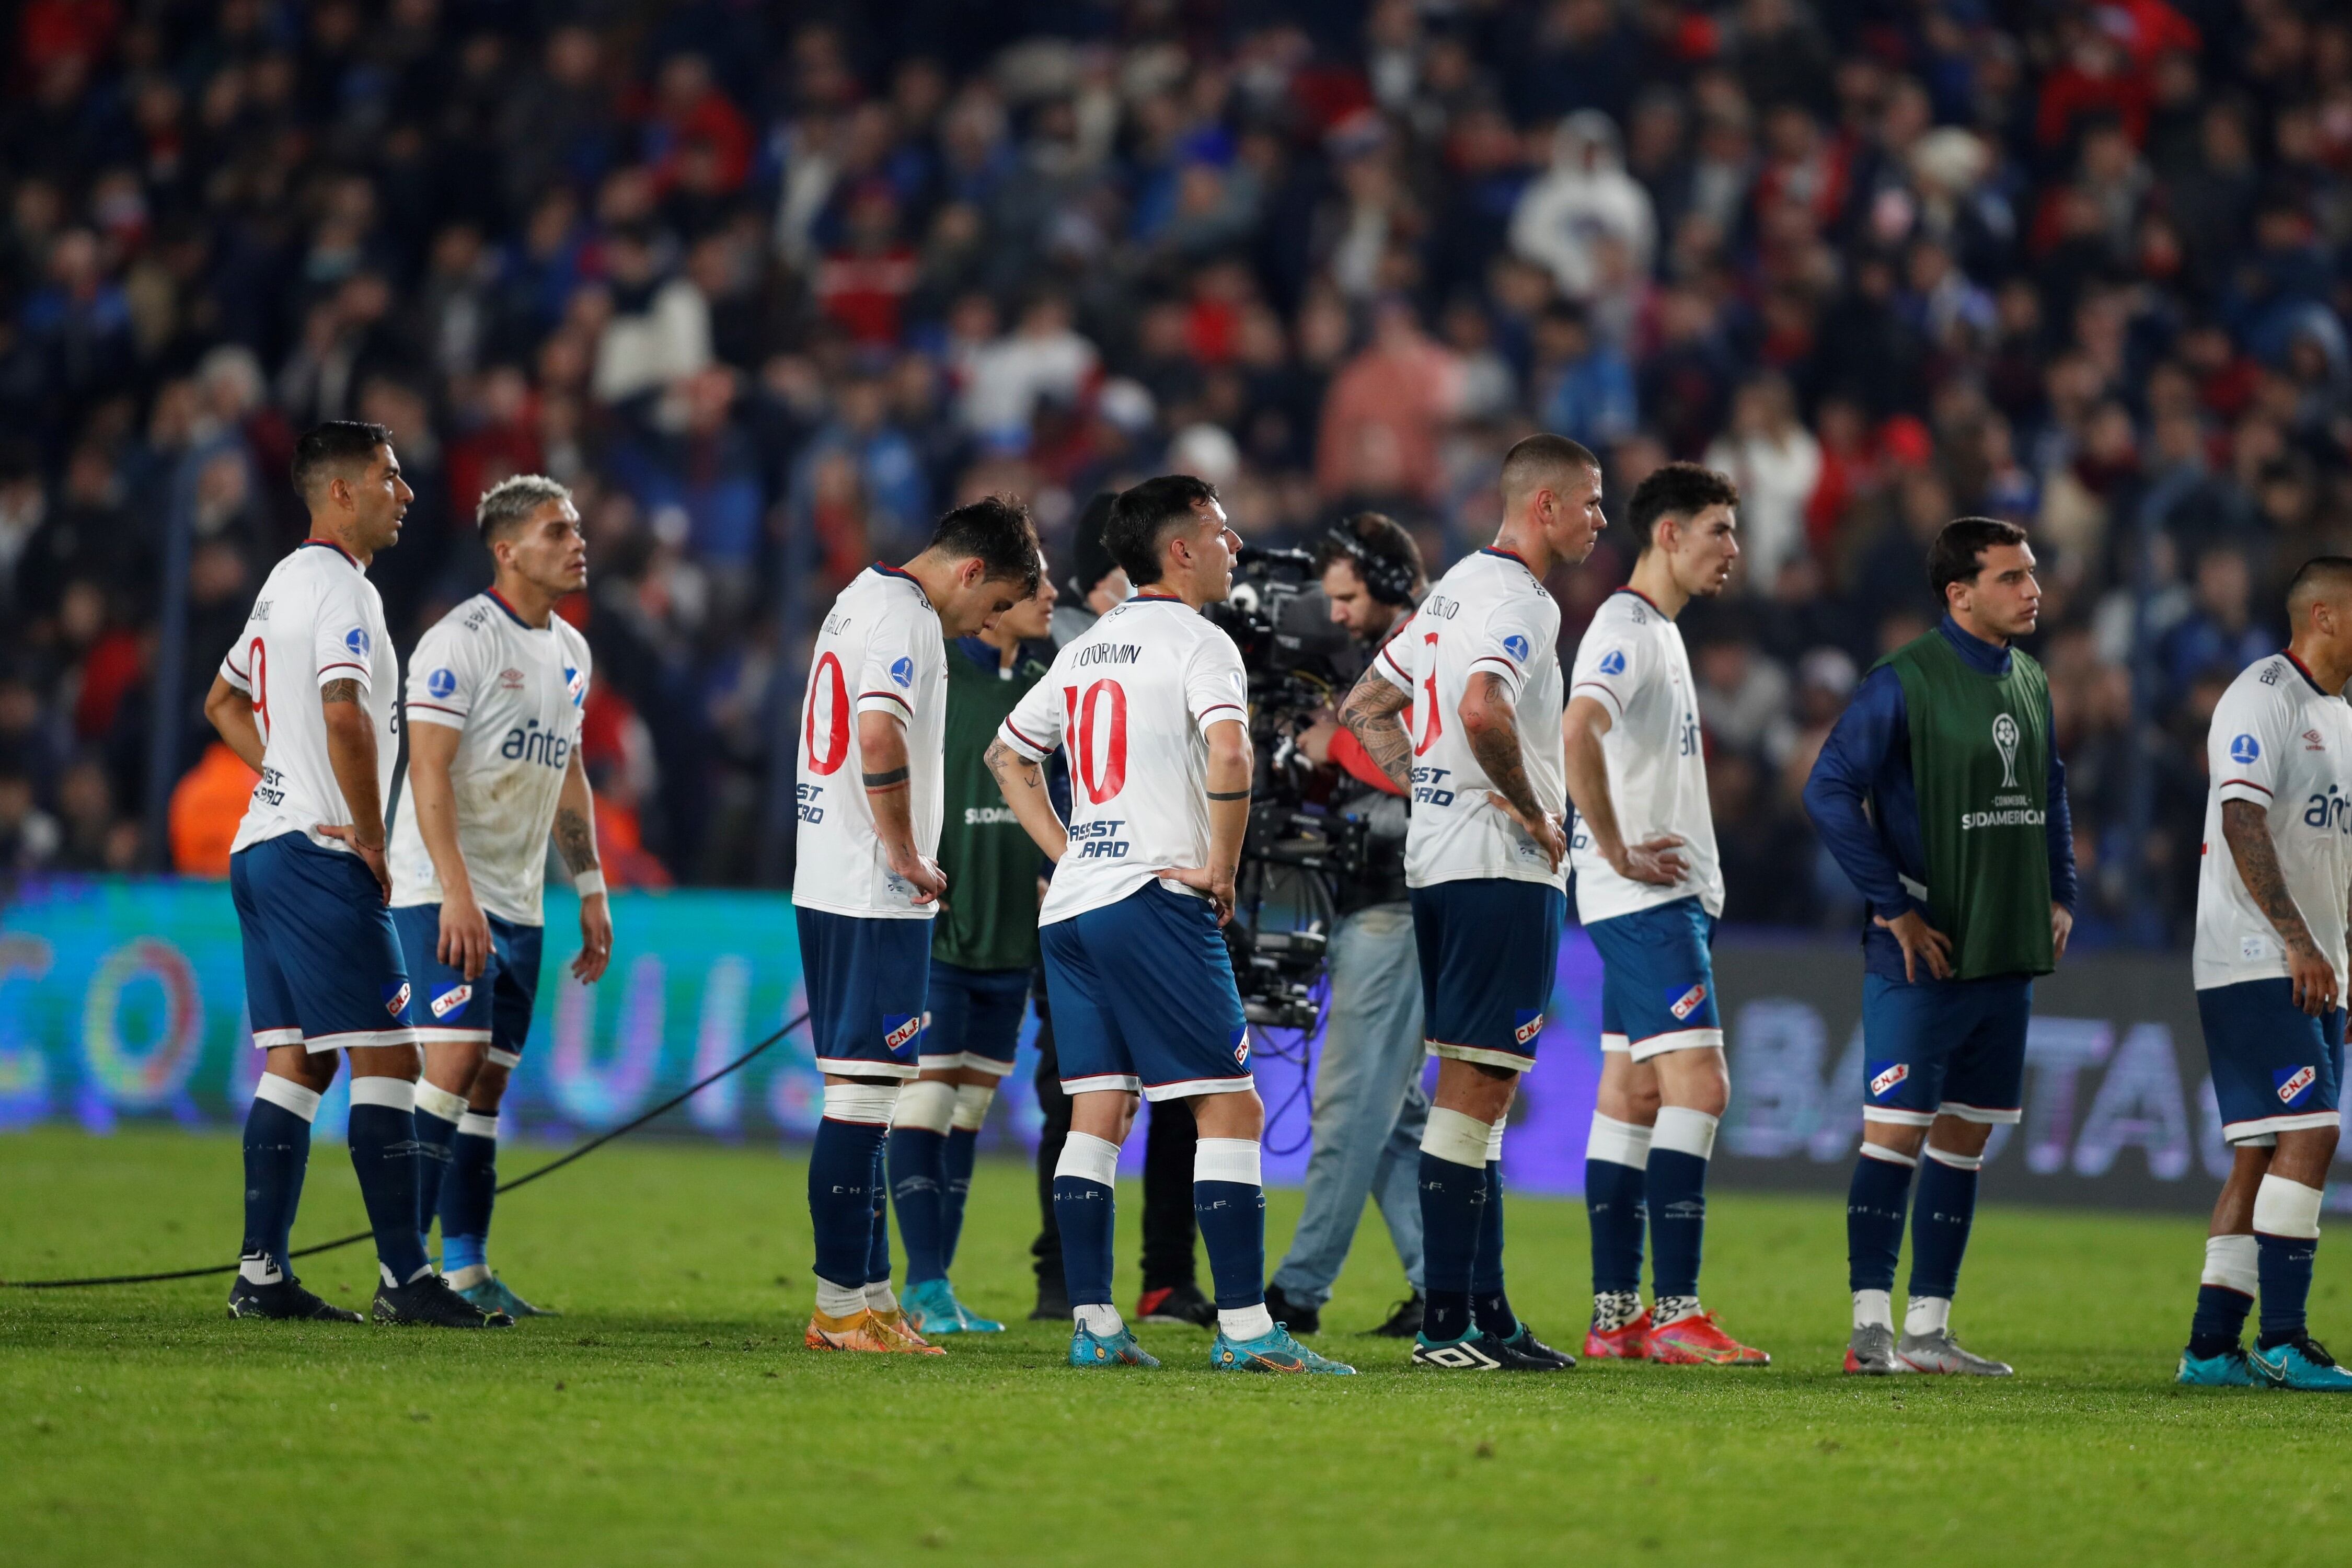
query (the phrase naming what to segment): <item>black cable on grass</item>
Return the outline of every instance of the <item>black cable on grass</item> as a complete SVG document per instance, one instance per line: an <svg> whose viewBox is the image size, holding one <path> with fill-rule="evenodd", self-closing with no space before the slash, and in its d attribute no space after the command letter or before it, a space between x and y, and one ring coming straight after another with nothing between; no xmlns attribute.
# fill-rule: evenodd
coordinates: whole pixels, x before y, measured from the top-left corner
<svg viewBox="0 0 2352 1568"><path fill-rule="evenodd" d="M759 1044L653 1109L536 1169L499 1185L494 1191L502 1196L577 1161L600 1147L646 1124L680 1105L698 1092L744 1067L808 1020L809 1014L804 1010ZM234 1273L240 1264L234 1262L223 1265L152 1273L38 1280L0 1280L0 1289L50 1289L163 1282ZM292 1251L287 1261L332 1251L373 1238L373 1230L364 1230Z"/></svg>

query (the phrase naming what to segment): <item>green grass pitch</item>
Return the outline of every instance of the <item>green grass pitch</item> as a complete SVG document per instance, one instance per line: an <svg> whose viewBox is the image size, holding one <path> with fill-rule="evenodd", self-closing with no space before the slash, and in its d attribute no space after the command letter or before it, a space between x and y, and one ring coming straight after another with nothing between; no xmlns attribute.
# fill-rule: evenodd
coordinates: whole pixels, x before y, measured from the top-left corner
<svg viewBox="0 0 2352 1568"><path fill-rule="evenodd" d="M568 1315L485 1336L226 1321L224 1280L76 1292L0 1292L0 1563L492 1564L930 1563L1664 1563L2344 1562L2352 1502L2344 1465L2352 1400L2170 1386L2201 1250L2194 1219L1992 1209L1979 1217L1957 1322L1968 1342L2020 1365L2015 1381L1843 1380L1843 1207L1832 1199L1718 1195L1710 1229L1706 1298L1776 1361L1762 1372L1590 1365L1549 1378L1413 1373L1396 1342L1360 1336L1398 1292L1392 1256L1370 1215L1318 1345L1360 1365L1358 1379L1273 1379L1207 1373L1204 1334L1146 1329L1164 1371L1076 1373L1059 1364L1067 1330L1026 1323L936 1360L823 1356L802 1350L810 1254L800 1166L774 1152L635 1142L506 1200L494 1252L510 1279ZM0 1268L16 1277L169 1268L223 1255L236 1233L237 1143L220 1133L37 1131L0 1139ZM1575 1344L1589 1300L1581 1206L1514 1199L1509 1256L1514 1300L1556 1343ZM982 1163L957 1279L977 1306L1017 1320L1029 1305L1033 1186L1022 1167ZM315 1152L298 1244L359 1226L361 1209L341 1149ZM2323 1246L2313 1325L2322 1339L2352 1326L2344 1246ZM309 1281L332 1299L364 1306L374 1263L362 1247L310 1261ZM1271 1251L1290 1233L1298 1194L1270 1194ZM1127 1193L1121 1267L1132 1269L1137 1200Z"/></svg>

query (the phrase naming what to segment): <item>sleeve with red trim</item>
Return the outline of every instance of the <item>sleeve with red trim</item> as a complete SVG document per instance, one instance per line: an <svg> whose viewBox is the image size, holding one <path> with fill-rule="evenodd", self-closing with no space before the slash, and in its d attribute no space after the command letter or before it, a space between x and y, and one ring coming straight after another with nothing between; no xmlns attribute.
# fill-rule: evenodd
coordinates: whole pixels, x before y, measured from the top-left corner
<svg viewBox="0 0 2352 1568"><path fill-rule="evenodd" d="M1213 724L1228 721L1248 724L1246 672L1239 651L1229 637L1213 628L1197 641L1186 671L1185 698L1188 711L1204 736Z"/></svg>
<svg viewBox="0 0 2352 1568"><path fill-rule="evenodd" d="M2244 680L2233 683L2217 704L2210 721L2207 743L2210 775L2220 801L2248 800L2267 808L2273 805L2280 755L2293 740L2290 707L2278 697L2276 689Z"/></svg>
<svg viewBox="0 0 2352 1568"><path fill-rule="evenodd" d="M1651 637L1640 636L1605 604L1581 639L1571 670L1568 698L1571 702L1580 697L1591 697L1610 710L1612 721L1622 721L1654 664L1654 643Z"/></svg>
<svg viewBox="0 0 2352 1568"><path fill-rule="evenodd" d="M1063 668L1058 658L1047 676L1032 686L1000 726L998 740L1011 750L1033 762L1044 762L1060 747L1065 717L1060 700L1061 682L1056 679Z"/></svg>
<svg viewBox="0 0 2352 1568"><path fill-rule="evenodd" d="M856 712L887 711L903 721L913 719L925 682L920 679L927 664L935 666L943 661L944 649L936 616L908 596L868 631L863 658L856 676L857 687L854 705Z"/></svg>
<svg viewBox="0 0 2352 1568"><path fill-rule="evenodd" d="M1541 650L1556 642L1559 627L1558 605L1546 595L1530 592L1506 596L1489 611L1486 624L1475 630L1469 674L1492 673L1500 679L1513 701L1517 700L1530 662Z"/></svg>
<svg viewBox="0 0 2352 1568"><path fill-rule="evenodd" d="M485 652L490 644L488 632L478 627L468 631L462 620L452 616L436 623L423 635L411 655L404 691L404 704L409 722L463 729L481 684Z"/></svg>
<svg viewBox="0 0 2352 1568"><path fill-rule="evenodd" d="M354 680L363 693L371 690L375 633L362 592L365 580L356 573L341 569L319 574L324 579L316 605L312 637L317 683L320 686L341 679Z"/></svg>

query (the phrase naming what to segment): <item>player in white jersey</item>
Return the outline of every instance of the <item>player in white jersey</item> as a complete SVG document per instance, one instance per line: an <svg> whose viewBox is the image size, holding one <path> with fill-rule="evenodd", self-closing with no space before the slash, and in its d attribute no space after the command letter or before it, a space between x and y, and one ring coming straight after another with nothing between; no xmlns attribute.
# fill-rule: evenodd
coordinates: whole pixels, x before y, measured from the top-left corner
<svg viewBox="0 0 2352 1568"><path fill-rule="evenodd" d="M421 1163L419 1234L441 1220L444 1277L469 1302L519 1317L539 1314L488 1268L487 1245L497 1182L495 1161L499 1102L526 1042L541 968L543 884L551 831L580 892L582 944L571 971L583 984L600 979L611 954L612 923L594 839L593 795L578 742L593 669L586 638L553 612L559 600L586 584L586 551L578 514L566 487L541 476L513 476L489 489L477 506L478 529L496 567L493 586L456 606L423 636L411 657L405 705L411 759L391 833L392 910L413 984L408 1016L426 1056L415 1106Z"/></svg>
<svg viewBox="0 0 2352 1568"><path fill-rule="evenodd" d="M1197 1124L1193 1205L1211 1262L1219 1322L1209 1362L1213 1371L1351 1373L1299 1345L1264 1305L1264 1212L1259 1142L1265 1116L1248 1064L1247 1027L1220 928L1230 916L1255 761L1248 734L1247 679L1237 647L1199 611L1229 596L1236 539L1212 486L1189 475L1150 479L1117 498L1103 541L1137 591L1060 649L1047 673L1012 710L986 755L1005 800L1055 868L1038 918L1062 1087L1072 1099L1071 1129L1055 1172L1053 1198L1074 1322L1072 1366L1155 1365L1111 1302L1117 1152L1141 1100L1188 1102ZM1066 827L1048 801L1040 764L1057 748L1069 753L1072 805Z"/></svg>
<svg viewBox="0 0 2352 1568"><path fill-rule="evenodd" d="M1565 900L1563 697L1557 647L1560 611L1541 581L1556 564L1581 563L1604 526L1600 463L1587 448L1560 436L1535 435L1514 445L1501 466L1504 521L1495 542L1448 570L1351 691L1340 717L1391 777L1412 791L1406 868L1423 976L1427 1049L1441 1059L1420 1159L1426 1310L1412 1362L1444 1370L1563 1370L1575 1364L1515 1317L1503 1285L1501 1132L1519 1074L1532 1068L1556 970ZM1415 706L1411 734L1398 718L1408 700Z"/></svg>
<svg viewBox="0 0 2352 1568"><path fill-rule="evenodd" d="M2352 1377L2307 1333L2305 1316L2325 1186L2338 1141L2346 1013L2347 898L2352 898L2352 710L2341 693L2352 674L2352 557L2321 556L2304 564L2288 589L2289 648L2242 671L2214 708L2207 743L2210 780L2191 967L2214 1092L2233 1165L2213 1213L2192 1331L2176 1376L2184 1383L2352 1393ZM2251 1358L2239 1342L2245 1318L2259 1295L2260 1333Z"/></svg>
<svg viewBox="0 0 2352 1568"><path fill-rule="evenodd" d="M1642 480L1628 504L1625 521L1640 550L1629 581L1596 610L1571 668L1565 730L1569 792L1579 814L1569 836L1580 916L1604 964L1601 1029L1603 1066L1585 1165L1596 1299L1585 1355L1690 1364L1765 1365L1769 1357L1728 1337L1697 1300L1707 1166L1728 1089L1709 948L1725 897L1710 810L1694 679L1675 618L1692 598L1719 594L1737 557L1736 489L1725 476L1690 463L1669 463ZM1655 1314L1642 1310L1639 1292L1646 1191L1648 1228L1654 1242Z"/></svg>
<svg viewBox="0 0 2352 1568"><path fill-rule="evenodd" d="M813 652L797 757L798 833L793 899L814 1056L825 1080L824 1106L809 1166L808 1192L815 1244L816 1306L803 1342L817 1350L939 1353L910 1327L892 1290L884 1144L901 1082L916 1078L927 1000L931 921L946 884L935 859L941 823L947 638L977 634L1037 587L1040 554L1025 509L992 497L946 512L924 552L900 568L877 563L845 587L827 613Z"/></svg>
<svg viewBox="0 0 2352 1568"><path fill-rule="evenodd" d="M410 987L385 902L389 889L382 807L395 758L396 669L378 594L364 572L376 552L395 543L411 492L383 426L333 421L304 433L292 457L293 483L310 511L310 536L268 577L205 700L205 713L229 747L261 774L231 849L231 886L243 941L248 1018L255 1045L268 1054L244 1130L245 1237L228 1307L232 1317L360 1321L301 1288L288 1266L289 1240L308 1163L310 1125L343 1051L352 1060L349 1146L379 1255L380 1282L373 1310L379 1320L478 1329L494 1321L451 1292L427 1264L416 1230L415 1041L404 1017Z"/></svg>

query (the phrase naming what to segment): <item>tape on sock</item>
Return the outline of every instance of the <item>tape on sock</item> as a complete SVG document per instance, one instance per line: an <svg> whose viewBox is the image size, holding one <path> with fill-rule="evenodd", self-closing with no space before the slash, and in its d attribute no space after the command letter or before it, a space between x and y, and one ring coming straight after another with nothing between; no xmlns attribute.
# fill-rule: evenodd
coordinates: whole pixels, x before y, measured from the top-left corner
<svg viewBox="0 0 2352 1568"><path fill-rule="evenodd" d="M1421 1147L1423 1152L1472 1169L1484 1169L1491 1124L1463 1112L1444 1108L1433 1108L1429 1113Z"/></svg>
<svg viewBox="0 0 2352 1568"><path fill-rule="evenodd" d="M255 1098L279 1106L308 1122L313 1121L323 1096L283 1076L265 1073L256 1086Z"/></svg>
<svg viewBox="0 0 2352 1568"><path fill-rule="evenodd" d="M984 1125L996 1091L995 1085L963 1084L958 1087L950 1124L954 1130L976 1131Z"/></svg>
<svg viewBox="0 0 2352 1568"><path fill-rule="evenodd" d="M2206 1242L2205 1263L2200 1284L2225 1288L2250 1297L2257 1296L2259 1244L2252 1234L2210 1236Z"/></svg>
<svg viewBox="0 0 2352 1568"><path fill-rule="evenodd" d="M1888 1147L1865 1141L1862 1143L1860 1151L1862 1156L1909 1169L1916 1167L1917 1158Z"/></svg>
<svg viewBox="0 0 2352 1568"><path fill-rule="evenodd" d="M824 1088L824 1118L839 1121L887 1126L890 1124L893 1110L901 1088L897 1084L828 1083Z"/></svg>
<svg viewBox="0 0 2352 1568"><path fill-rule="evenodd" d="M1651 1128L1613 1119L1595 1110L1588 1138L1587 1158L1640 1169L1645 1166L1652 1136Z"/></svg>
<svg viewBox="0 0 2352 1568"><path fill-rule="evenodd" d="M1118 1145L1093 1135L1074 1131L1068 1134L1055 1167L1055 1177L1066 1176L1090 1181L1105 1186L1115 1186Z"/></svg>
<svg viewBox="0 0 2352 1568"><path fill-rule="evenodd" d="M1710 1159L1719 1121L1718 1117L1687 1107L1667 1106L1660 1109L1651 1140L1651 1149L1682 1152L1706 1161Z"/></svg>
<svg viewBox="0 0 2352 1568"><path fill-rule="evenodd" d="M2319 1216L2324 1194L2322 1191L2273 1174L2264 1175L2258 1188L2252 1215L2255 1232L2292 1239L2315 1238L2319 1234Z"/></svg>
<svg viewBox="0 0 2352 1568"><path fill-rule="evenodd" d="M1197 1140L1193 1176L1195 1182L1223 1182L1251 1185L1261 1185L1260 1143L1255 1140L1202 1137Z"/></svg>
<svg viewBox="0 0 2352 1568"><path fill-rule="evenodd" d="M1486 1154L1486 1162L1490 1164L1500 1161L1506 1123L1499 1119L1489 1127Z"/></svg>
<svg viewBox="0 0 2352 1568"><path fill-rule="evenodd" d="M351 1103L354 1106L379 1106L397 1111L413 1113L415 1106L415 1083L410 1079L373 1075L352 1079L351 1089Z"/></svg>
<svg viewBox="0 0 2352 1568"><path fill-rule="evenodd" d="M419 1081L415 1088L415 1109L450 1123L458 1122L467 1112L467 1101L463 1096L440 1088L427 1081Z"/></svg>
<svg viewBox="0 0 2352 1568"><path fill-rule="evenodd" d="M908 1128L944 1135L949 1130L956 1104L956 1085L934 1079L919 1079L905 1084L898 1091L890 1124L895 1128Z"/></svg>
<svg viewBox="0 0 2352 1568"><path fill-rule="evenodd" d="M1963 1172L1975 1172L1979 1170L1983 1163L1983 1155L1966 1155L1945 1150L1929 1143L1926 1150L1926 1157L1948 1167Z"/></svg>
<svg viewBox="0 0 2352 1568"><path fill-rule="evenodd" d="M499 1117L496 1112L484 1113L467 1110L458 1121L457 1128L459 1135L494 1140L498 1137Z"/></svg>

